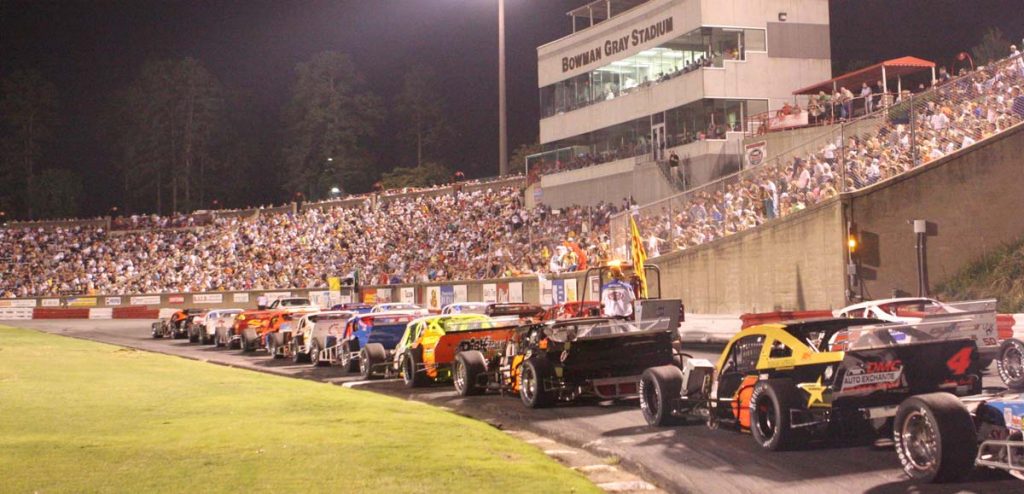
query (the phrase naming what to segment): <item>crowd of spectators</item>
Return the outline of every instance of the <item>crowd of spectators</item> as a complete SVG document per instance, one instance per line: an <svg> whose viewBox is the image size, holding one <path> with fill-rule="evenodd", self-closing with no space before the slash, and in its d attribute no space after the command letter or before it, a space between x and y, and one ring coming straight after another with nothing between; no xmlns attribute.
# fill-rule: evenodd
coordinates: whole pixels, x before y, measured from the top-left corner
<svg viewBox="0 0 1024 494"><path fill-rule="evenodd" d="M814 151L785 160L774 160L740 174L689 192L682 197L633 211L647 237L647 248L661 253L689 248L760 225L767 221L799 211L838 194L868 186L944 156L1020 123L1024 114L1024 62L1014 48L1013 57L949 81L918 97L918 101L902 103L906 111L901 118L897 112L882 116L876 125L860 123L872 129L850 137L858 128L853 123L845 137L830 139ZM623 252L625 244L619 236L618 249Z"/></svg>
<svg viewBox="0 0 1024 494"><path fill-rule="evenodd" d="M605 258L609 245L606 225L615 208L605 205L590 208L524 209L520 188L509 187L410 197L371 196L355 207L310 208L297 214L280 213L241 217L219 217L207 226L175 229L136 229L114 233L98 227L0 229L0 250L12 253L0 259L0 297L85 294L118 294L316 287L325 286L325 276L358 272L363 283L397 283L506 277L575 269L585 262ZM147 223L154 226L171 225L173 221L158 218Z"/></svg>

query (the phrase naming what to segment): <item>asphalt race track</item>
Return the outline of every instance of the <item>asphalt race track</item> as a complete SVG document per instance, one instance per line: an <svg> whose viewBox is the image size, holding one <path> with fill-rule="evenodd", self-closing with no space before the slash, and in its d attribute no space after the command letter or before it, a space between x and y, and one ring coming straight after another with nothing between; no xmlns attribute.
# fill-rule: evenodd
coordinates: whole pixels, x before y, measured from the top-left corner
<svg viewBox="0 0 1024 494"><path fill-rule="evenodd" d="M150 338L149 320L35 320L31 321L10 321L5 324L180 356L300 378L313 379L436 404L502 427L527 429L585 449L621 458L623 465L670 492L750 493L755 492L819 493L828 492L949 492L1024 492L1024 483L1001 472L977 472L970 482L945 486L912 484L907 481L891 448L877 449L868 444L823 444L792 452L771 453L760 450L748 435L727 431L711 431L702 424L659 429L646 426L635 401L565 405L550 409L530 411L522 406L517 397L488 396L460 399L448 385L410 391L399 381L359 381L359 377L346 377L339 368L317 368L269 358L263 353L244 355L238 350L227 350L175 340ZM717 355L713 348L695 349L688 353L714 360ZM990 372L985 379L985 385L999 385L999 379Z"/></svg>

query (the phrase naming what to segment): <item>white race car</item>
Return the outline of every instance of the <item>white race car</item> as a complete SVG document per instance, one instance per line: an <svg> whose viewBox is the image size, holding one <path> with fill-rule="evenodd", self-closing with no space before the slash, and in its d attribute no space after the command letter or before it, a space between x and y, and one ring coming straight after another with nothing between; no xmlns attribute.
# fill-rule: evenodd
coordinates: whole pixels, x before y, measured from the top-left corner
<svg viewBox="0 0 1024 494"><path fill-rule="evenodd" d="M235 317L244 310L235 307L230 309L214 309L207 312L198 327L199 331L198 338L198 342L202 344L215 344L218 346L223 346L218 338L218 332L226 332L234 323Z"/></svg>

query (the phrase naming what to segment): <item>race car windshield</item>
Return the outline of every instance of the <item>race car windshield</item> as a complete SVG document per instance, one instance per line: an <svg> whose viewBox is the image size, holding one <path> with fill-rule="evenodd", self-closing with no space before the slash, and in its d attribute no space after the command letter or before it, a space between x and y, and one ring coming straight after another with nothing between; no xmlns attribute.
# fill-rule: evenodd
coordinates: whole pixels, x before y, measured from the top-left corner
<svg viewBox="0 0 1024 494"><path fill-rule="evenodd" d="M669 327L669 318L637 321L617 320L603 320L589 321L567 324L555 325L547 330L547 336L552 340L558 342L572 341L580 339L608 337L634 333L641 333L651 331L666 331Z"/></svg>
<svg viewBox="0 0 1024 494"><path fill-rule="evenodd" d="M460 314L484 314L487 310L488 305L484 304L467 304L465 305L456 305L452 306L450 312Z"/></svg>
<svg viewBox="0 0 1024 494"><path fill-rule="evenodd" d="M945 333L944 328L955 327L950 325L958 321L943 321L941 322L910 324L894 324L854 327L849 330L847 350L860 350L880 348L886 348L910 344L937 341L947 339L954 339L958 336L954 333L946 335L949 337L941 337Z"/></svg>
<svg viewBox="0 0 1024 494"><path fill-rule="evenodd" d="M488 320L444 320L440 322L440 324L443 330L447 333L451 332L468 331L484 329L491 329L495 327L495 322Z"/></svg>
<svg viewBox="0 0 1024 494"><path fill-rule="evenodd" d="M310 305L310 301L307 299L282 299L280 302L280 306L282 307L305 306Z"/></svg>
<svg viewBox="0 0 1024 494"><path fill-rule="evenodd" d="M932 300L922 299L924 300L915 300L896 302L880 305L878 309L890 315L897 317L923 317L932 315L948 314L952 312L942 304Z"/></svg>

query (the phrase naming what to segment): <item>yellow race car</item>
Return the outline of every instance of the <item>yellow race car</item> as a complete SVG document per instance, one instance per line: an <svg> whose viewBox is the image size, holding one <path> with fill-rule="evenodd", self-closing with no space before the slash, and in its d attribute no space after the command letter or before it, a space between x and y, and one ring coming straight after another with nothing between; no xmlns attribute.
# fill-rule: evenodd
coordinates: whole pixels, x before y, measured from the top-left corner
<svg viewBox="0 0 1024 494"><path fill-rule="evenodd" d="M515 328L514 323L503 323L481 314L451 314L427 316L416 319L407 325L405 332L395 350L390 373L401 375L407 387L422 387L434 382L451 380L452 376L451 370L456 355L459 351L484 345L503 345L511 336Z"/></svg>

